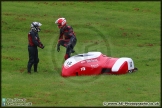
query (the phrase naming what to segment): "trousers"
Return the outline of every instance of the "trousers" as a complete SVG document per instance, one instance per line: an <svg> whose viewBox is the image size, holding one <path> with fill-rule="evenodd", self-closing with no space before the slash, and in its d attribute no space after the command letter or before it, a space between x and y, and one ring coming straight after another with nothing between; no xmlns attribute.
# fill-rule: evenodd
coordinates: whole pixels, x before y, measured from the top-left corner
<svg viewBox="0 0 162 108"><path fill-rule="evenodd" d="M58 43L64 47L66 47L66 52L64 58L65 60L71 56L71 53L75 50L73 50L77 42L77 39L75 38L74 37L73 41L70 41L62 40Z"/></svg>
<svg viewBox="0 0 162 108"><path fill-rule="evenodd" d="M32 47L28 46L28 52L29 58L27 66L27 71L30 72L31 72L31 69L34 64L34 72L37 72L37 68L39 61L38 55L38 51L37 47Z"/></svg>

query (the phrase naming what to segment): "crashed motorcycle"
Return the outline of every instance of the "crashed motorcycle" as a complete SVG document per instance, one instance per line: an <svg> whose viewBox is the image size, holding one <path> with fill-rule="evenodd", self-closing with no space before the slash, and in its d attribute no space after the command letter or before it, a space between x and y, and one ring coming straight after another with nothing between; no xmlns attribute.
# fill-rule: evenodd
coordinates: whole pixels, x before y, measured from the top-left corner
<svg viewBox="0 0 162 108"><path fill-rule="evenodd" d="M75 55L67 59L64 63L62 67L62 69L61 76L66 77L74 76L78 76L87 75L85 76L92 75L109 74L115 74L117 75L130 73L134 72L138 70L134 65L134 63L132 59L128 57L123 57L119 58L111 57L105 55L100 52L89 52L87 53L86 53Z"/></svg>

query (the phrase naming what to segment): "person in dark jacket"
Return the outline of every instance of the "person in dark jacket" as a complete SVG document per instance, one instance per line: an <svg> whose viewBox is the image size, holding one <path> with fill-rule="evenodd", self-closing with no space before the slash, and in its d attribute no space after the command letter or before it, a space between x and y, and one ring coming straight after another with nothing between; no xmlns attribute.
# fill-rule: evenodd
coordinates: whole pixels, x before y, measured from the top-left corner
<svg viewBox="0 0 162 108"><path fill-rule="evenodd" d="M76 45L77 41L77 39L74 32L72 27L67 25L66 23L66 19L64 18L58 18L55 22L60 30L59 37L57 45L57 50L59 53L60 49L60 45L66 48L66 52L64 58L65 60L69 58L71 56L71 52L72 53L76 52L74 50L74 46Z"/></svg>
<svg viewBox="0 0 162 108"><path fill-rule="evenodd" d="M37 72L37 69L39 61L38 55L38 51L37 47L41 48L42 50L44 47L45 46L41 43L38 33L40 30L40 26L43 25L39 22L32 22L31 25L31 29L29 33L28 34L28 50L29 58L27 66L27 70L30 75L31 73L31 69L34 64L34 72Z"/></svg>

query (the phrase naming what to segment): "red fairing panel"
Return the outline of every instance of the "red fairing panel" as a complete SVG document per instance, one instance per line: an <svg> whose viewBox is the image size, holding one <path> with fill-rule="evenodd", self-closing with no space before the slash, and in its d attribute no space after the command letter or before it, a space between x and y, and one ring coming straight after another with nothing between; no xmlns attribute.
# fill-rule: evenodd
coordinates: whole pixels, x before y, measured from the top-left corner
<svg viewBox="0 0 162 108"><path fill-rule="evenodd" d="M89 52L87 53L79 54L71 57L67 59L62 67L62 71L61 75L64 77L74 76L87 75L98 75L103 73L112 74L125 74L130 70L134 69L134 64L132 59L130 58L125 57L119 58L107 57L109 56L104 55L100 52Z"/></svg>

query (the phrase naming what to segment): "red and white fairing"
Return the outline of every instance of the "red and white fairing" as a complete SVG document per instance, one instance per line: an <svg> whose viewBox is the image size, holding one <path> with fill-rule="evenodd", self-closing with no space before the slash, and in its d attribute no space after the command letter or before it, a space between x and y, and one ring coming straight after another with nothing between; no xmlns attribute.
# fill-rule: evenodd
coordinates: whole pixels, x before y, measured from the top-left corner
<svg viewBox="0 0 162 108"><path fill-rule="evenodd" d="M74 76L87 75L97 75L105 73L110 74L125 74L134 69L134 63L132 59L127 57L123 57L119 58L109 57L105 55L104 55L100 52L89 52L87 53L79 54L71 57L67 59L64 63L62 67L62 71L61 75L64 77Z"/></svg>

